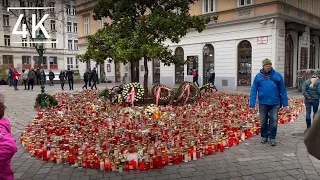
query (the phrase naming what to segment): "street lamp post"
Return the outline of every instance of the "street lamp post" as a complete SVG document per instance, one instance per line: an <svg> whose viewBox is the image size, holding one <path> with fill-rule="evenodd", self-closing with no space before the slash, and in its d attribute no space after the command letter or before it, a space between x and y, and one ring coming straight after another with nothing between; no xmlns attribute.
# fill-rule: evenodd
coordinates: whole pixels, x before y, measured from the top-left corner
<svg viewBox="0 0 320 180"><path fill-rule="evenodd" d="M36 49L39 55L39 59L41 62L41 68L40 66L41 74L41 105L40 103L41 108L46 108L45 97L45 78L46 78L45 76L43 64L43 55L45 51L44 45L43 41L46 39L42 31L41 29L38 34L36 40L37 41L36 45Z"/></svg>

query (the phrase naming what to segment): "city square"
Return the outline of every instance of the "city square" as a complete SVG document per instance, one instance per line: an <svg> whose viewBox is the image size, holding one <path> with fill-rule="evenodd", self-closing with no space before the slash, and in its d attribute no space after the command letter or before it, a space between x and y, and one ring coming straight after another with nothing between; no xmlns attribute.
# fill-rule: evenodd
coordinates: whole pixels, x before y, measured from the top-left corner
<svg viewBox="0 0 320 180"><path fill-rule="evenodd" d="M35 157L31 157L26 147L22 147L21 143L17 141L19 149L12 160L12 167L14 171L16 179L197 179L201 178L210 179L318 179L320 170L320 161L312 157L307 152L303 140L303 135L305 128L304 116L302 112L297 120L288 124L279 125L278 146L272 147L269 145L261 145L259 141L259 137L255 136L251 139L247 140L239 145L210 156L205 156L200 159L176 165L166 166L159 170L139 171L121 172L103 172L93 169L81 169L70 167L69 165L55 164L51 162L47 162ZM36 95L40 92L40 88L36 87L34 91L14 91L9 87L1 87L1 94L5 95L7 108L6 115L11 121L12 133L17 140L20 139L20 135L27 125L36 115L38 111L33 107ZM49 93L57 93L62 91L56 86L48 86L45 90ZM301 94L296 89L288 90L289 96L301 98ZM81 90L80 86L76 84L76 90ZM242 92L240 91L236 93L247 93L245 88ZM102 88L107 84L101 84L98 88ZM110 83L109 88L113 87Z"/></svg>

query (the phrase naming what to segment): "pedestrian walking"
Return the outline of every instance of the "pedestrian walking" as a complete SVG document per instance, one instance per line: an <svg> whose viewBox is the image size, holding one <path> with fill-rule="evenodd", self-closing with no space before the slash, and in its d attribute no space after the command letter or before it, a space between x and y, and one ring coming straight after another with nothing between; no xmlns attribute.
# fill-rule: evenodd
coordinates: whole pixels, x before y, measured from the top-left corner
<svg viewBox="0 0 320 180"><path fill-rule="evenodd" d="M66 74L66 76L68 79L69 86L70 90L74 90L73 87L74 80L73 82L74 78L74 72L69 69L71 68L68 68L68 70Z"/></svg>
<svg viewBox="0 0 320 180"><path fill-rule="evenodd" d="M89 78L90 80L90 72L87 70L86 70L83 76L84 80L84 84L85 83L83 87L82 88L84 91L84 88L87 89Z"/></svg>
<svg viewBox="0 0 320 180"><path fill-rule="evenodd" d="M199 77L198 73L196 69L194 69L193 76L193 83L195 83L199 88L198 77Z"/></svg>
<svg viewBox="0 0 320 180"><path fill-rule="evenodd" d="M27 90L28 78L28 74L23 68L22 73L22 77L23 83L25 87L24 90Z"/></svg>
<svg viewBox="0 0 320 180"><path fill-rule="evenodd" d="M261 136L261 143L266 143L269 139L272 146L276 146L276 140L278 121L278 112L282 105L288 109L289 111L287 94L283 79L280 73L276 72L272 67L272 61L266 58L262 62L263 67L260 71L255 77L251 90L250 95L250 101L249 106L255 108L257 92L258 94L259 112L260 116ZM269 118L270 124L268 127L268 119ZM270 112L270 117L267 116Z"/></svg>
<svg viewBox="0 0 320 180"><path fill-rule="evenodd" d="M14 89L15 90L20 90L17 88L18 84L19 79L20 81L20 76L21 76L19 72L14 68L13 73L13 77L14 83L13 81Z"/></svg>
<svg viewBox="0 0 320 180"><path fill-rule="evenodd" d="M14 175L12 170L10 166L11 164L11 160L14 155L17 151L17 147L15 138L12 136L11 131L10 121L8 119L4 118L5 107L4 103L4 99L2 95L0 97L0 179L7 180L14 180Z"/></svg>
<svg viewBox="0 0 320 180"><path fill-rule="evenodd" d="M9 86L12 86L13 84L13 69L11 68L9 68L8 75L8 82Z"/></svg>
<svg viewBox="0 0 320 180"><path fill-rule="evenodd" d="M39 68L36 70L36 72L37 84L38 86L41 82L40 83L41 79L41 72Z"/></svg>
<svg viewBox="0 0 320 180"><path fill-rule="evenodd" d="M59 75L60 83L61 85L61 89L64 90L64 87L66 75L64 71L61 71Z"/></svg>
<svg viewBox="0 0 320 180"><path fill-rule="evenodd" d="M90 67L88 71L89 79L89 85L91 88L92 82L91 84L92 80L92 71Z"/></svg>
<svg viewBox="0 0 320 180"><path fill-rule="evenodd" d="M213 84L214 86L215 77L215 73L213 69L210 69L209 74L209 82Z"/></svg>
<svg viewBox="0 0 320 180"><path fill-rule="evenodd" d="M36 75L36 71L35 73L34 69L30 69L32 70L29 70L28 75L28 90L30 90L30 86L31 86L31 90L33 90L34 85L35 81L36 77L37 79Z"/></svg>
<svg viewBox="0 0 320 180"><path fill-rule="evenodd" d="M307 128L310 128L311 126L311 109L313 109L313 119L318 110L319 105L320 93L320 81L319 81L317 76L316 75L312 75L312 77L304 82L303 86L302 87L302 93L305 98L304 102L306 107L306 122Z"/></svg>
<svg viewBox="0 0 320 180"><path fill-rule="evenodd" d="M96 71L96 68L94 68L91 73L91 78L93 83L91 87L92 91L94 86L97 91L97 86L96 86L98 79L98 75Z"/></svg>
<svg viewBox="0 0 320 180"><path fill-rule="evenodd" d="M49 76L50 86L53 86L54 84L53 79L55 78L55 74L50 70L48 76Z"/></svg>

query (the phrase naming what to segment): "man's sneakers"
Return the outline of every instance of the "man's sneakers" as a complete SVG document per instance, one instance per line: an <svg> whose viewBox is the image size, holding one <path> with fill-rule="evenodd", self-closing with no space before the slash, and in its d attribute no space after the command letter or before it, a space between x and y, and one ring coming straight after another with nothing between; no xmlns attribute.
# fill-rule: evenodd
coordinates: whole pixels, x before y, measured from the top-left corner
<svg viewBox="0 0 320 180"><path fill-rule="evenodd" d="M276 140L274 139L270 139L270 142L271 146L276 146ZM264 144L269 141L268 140L267 138L266 138L261 138L261 143Z"/></svg>
<svg viewBox="0 0 320 180"><path fill-rule="evenodd" d="M267 138L261 138L261 143L264 144L267 142Z"/></svg>

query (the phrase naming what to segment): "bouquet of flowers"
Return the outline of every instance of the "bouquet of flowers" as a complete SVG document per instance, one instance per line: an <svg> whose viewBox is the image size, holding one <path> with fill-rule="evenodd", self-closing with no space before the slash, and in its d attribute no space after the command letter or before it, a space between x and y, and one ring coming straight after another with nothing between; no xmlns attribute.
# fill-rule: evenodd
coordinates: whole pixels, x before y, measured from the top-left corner
<svg viewBox="0 0 320 180"><path fill-rule="evenodd" d="M144 95L144 89L142 85L138 83L128 83L130 84L126 84L123 89L122 94L123 98L126 99L129 97L127 96L131 96L131 92L134 87L134 92L135 92L134 96L131 97L134 97L134 101L136 101L136 102L142 99Z"/></svg>
<svg viewBox="0 0 320 180"><path fill-rule="evenodd" d="M208 83L204 85L200 88L200 91L211 92L216 92L217 90L213 84L212 83Z"/></svg>
<svg viewBox="0 0 320 180"><path fill-rule="evenodd" d="M146 108L145 107L144 114L145 114L151 117L155 114L159 114L160 113L160 109L153 104L151 104L151 105Z"/></svg>
<svg viewBox="0 0 320 180"><path fill-rule="evenodd" d="M46 107L48 107L57 106L58 104L58 100L53 96L49 94L45 94L47 93L44 94L45 98ZM35 101L36 101L35 104L35 108L40 107L41 105L41 94L38 94Z"/></svg>

